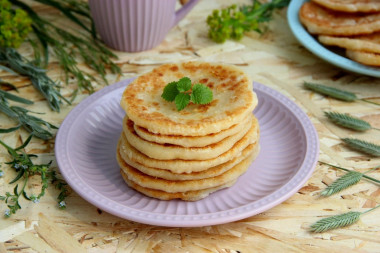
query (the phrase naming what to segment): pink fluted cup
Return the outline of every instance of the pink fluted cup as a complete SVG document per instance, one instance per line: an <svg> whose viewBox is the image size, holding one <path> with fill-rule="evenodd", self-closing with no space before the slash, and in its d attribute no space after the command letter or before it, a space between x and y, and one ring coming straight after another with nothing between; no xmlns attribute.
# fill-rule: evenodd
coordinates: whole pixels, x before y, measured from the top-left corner
<svg viewBox="0 0 380 253"><path fill-rule="evenodd" d="M176 11L175 8L177 0L89 0L90 10L95 23L96 28L105 44L114 49L127 52L137 52L151 49L160 44L170 29L178 23L195 5L200 0L191 0L180 9Z"/></svg>

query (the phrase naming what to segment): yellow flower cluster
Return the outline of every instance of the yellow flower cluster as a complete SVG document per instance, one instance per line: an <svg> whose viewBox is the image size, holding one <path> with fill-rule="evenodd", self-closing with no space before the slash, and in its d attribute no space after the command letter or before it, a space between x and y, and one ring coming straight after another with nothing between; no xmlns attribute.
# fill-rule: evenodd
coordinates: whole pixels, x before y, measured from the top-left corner
<svg viewBox="0 0 380 253"><path fill-rule="evenodd" d="M7 0L0 0L0 47L4 48L8 47L9 48L18 48L25 39L28 34L31 30L31 25L32 21L24 10L20 9L12 9L11 3Z"/></svg>

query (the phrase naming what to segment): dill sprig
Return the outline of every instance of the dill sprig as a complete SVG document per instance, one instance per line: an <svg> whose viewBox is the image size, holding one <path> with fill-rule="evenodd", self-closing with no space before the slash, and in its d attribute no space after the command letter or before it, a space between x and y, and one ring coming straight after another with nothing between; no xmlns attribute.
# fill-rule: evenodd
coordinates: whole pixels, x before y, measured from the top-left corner
<svg viewBox="0 0 380 253"><path fill-rule="evenodd" d="M118 57L114 54L98 40L94 38L95 29L91 18L89 12L88 4L83 2L81 3L74 3L77 1L67 0L36 0L42 3L47 4L59 10L68 18L73 22L83 27L86 24L79 19L84 17L91 22L91 29L84 29L85 32L89 32L90 37L79 31L75 33L70 32L66 29L63 29L43 18L25 3L18 0L11 0L12 4L16 5L26 11L32 20L32 28L37 37L39 42L42 47L42 52L44 56L44 62L40 58L36 59L39 64L43 63L47 64L49 57L49 47L53 50L58 59L60 65L64 71L65 75L65 82L68 83L70 77L75 77L78 88L86 90L92 93L94 89L91 82L96 80L94 74L83 70L78 67L79 63L78 59L81 58L88 67L100 76L107 85L108 83L105 77L107 67L112 73L121 74L120 68L111 59L115 59ZM37 51L39 47L32 47ZM35 52L35 55L42 55L40 54Z"/></svg>
<svg viewBox="0 0 380 253"><path fill-rule="evenodd" d="M14 131L23 126L26 130L30 132L35 136L42 139L47 140L53 137L52 129L57 129L57 127L52 124L45 121L28 113L32 112L20 106L9 106L9 100L12 101L28 105L33 104L33 102L0 89L0 111L16 121L19 124L15 127L5 129L1 129L0 132L4 133Z"/></svg>
<svg viewBox="0 0 380 253"><path fill-rule="evenodd" d="M366 131L371 129L380 130L380 129L374 128L368 122L358 118L352 116L348 114L344 114L336 112L324 112L325 116L330 120L336 124L344 127L358 131Z"/></svg>
<svg viewBox="0 0 380 253"><path fill-rule="evenodd" d="M46 70L34 66L32 62L28 61L18 53L15 49L11 48L0 48L0 64L6 65L10 67L13 71L11 73L14 71L21 75L29 77L33 85L47 100L51 108L55 111L59 112L60 110L61 99L67 103L71 103L63 97L60 92L58 84L49 78L46 74Z"/></svg>
<svg viewBox="0 0 380 253"><path fill-rule="evenodd" d="M347 226L351 225L355 223L359 220L361 215L369 212L372 211L377 208L380 207L380 205L377 206L368 210L364 212L353 212L353 211L346 213L329 217L328 218L324 218L316 222L310 226L310 231L317 233L319 233L324 232L329 230Z"/></svg>
<svg viewBox="0 0 380 253"><path fill-rule="evenodd" d="M364 153L374 156L380 156L380 146L373 143L358 139L352 138L342 138L343 141L351 148Z"/></svg>
<svg viewBox="0 0 380 253"><path fill-rule="evenodd" d="M342 90L332 87L319 84L310 83L308 82L304 82L304 87L315 92L328 96L344 101L349 102L360 100L364 102L371 103L371 104L380 105L378 103L370 101L366 99L359 99L354 93Z"/></svg>
<svg viewBox="0 0 380 253"><path fill-rule="evenodd" d="M32 158L38 156L30 154L27 154L22 150L27 146L34 135L30 135L22 145L14 149L10 147L0 140L0 145L6 148L8 152L13 159L12 161L6 163L17 172L16 177L9 184L14 184L20 180L24 181L14 187L13 193L7 192L3 195L0 195L0 200L4 201L9 209L5 211L5 216L9 217L17 212L21 207L19 200L22 195L27 200L32 201L37 204L45 194L49 181L59 189L60 193L57 199L59 208L64 208L66 205L64 201L65 197L68 195L68 191L66 183L60 179L57 178L55 171L50 168L52 161L46 164L39 164L37 165L33 163ZM39 194L28 194L25 189L28 183L29 177L39 175L41 178L41 188ZM21 185L20 190L19 185Z"/></svg>
<svg viewBox="0 0 380 253"><path fill-rule="evenodd" d="M351 186L356 184L362 179L364 175L370 172L379 168L380 166L378 166L366 172L362 173L355 171L352 170L336 180L331 184L324 190L321 193L321 195L327 197L339 192Z"/></svg>

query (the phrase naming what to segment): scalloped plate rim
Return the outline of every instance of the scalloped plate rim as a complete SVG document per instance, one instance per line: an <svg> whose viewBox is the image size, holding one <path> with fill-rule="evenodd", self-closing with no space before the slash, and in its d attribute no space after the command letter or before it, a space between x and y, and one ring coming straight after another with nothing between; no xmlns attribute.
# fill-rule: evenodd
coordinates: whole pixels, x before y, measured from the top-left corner
<svg viewBox="0 0 380 253"><path fill-rule="evenodd" d="M268 195L260 199L242 206L221 211L204 214L159 214L128 207L124 206L124 210L115 210L115 208L104 206L96 196L89 196L88 190L73 183L73 176L68 172L73 168L64 168L62 159L65 154L60 149L67 141L67 133L70 129L71 121L75 121L77 117L81 113L98 99L120 88L127 86L134 78L130 78L108 86L98 91L86 98L76 106L72 110L66 117L59 128L56 138L55 151L58 166L62 175L71 188L83 198L90 203L109 213L122 218L146 224L173 227L194 227L215 225L222 224L239 220L261 213L283 202L297 192L311 176L318 160L319 146L319 142L318 135L313 125L307 115L292 101L280 93L260 83L254 82L254 90L259 90L285 106L291 105L295 111L289 110L298 121L302 127L303 133L306 137L307 150L305 154L311 155L307 161L303 160L296 173L283 185ZM272 199L269 203L253 210L248 210L249 205L263 200ZM109 199L107 200L116 205L121 205L116 201ZM290 184L297 179L297 185L289 187ZM222 215L232 211L232 212L238 212L233 215ZM148 216L160 217L164 217L164 219L154 219ZM93 188L82 180L82 183L93 190ZM205 215L211 216L208 218L196 219ZM302 172L305 172L301 178L298 178ZM310 131L306 133L305 127ZM216 215L218 218L211 218Z"/></svg>

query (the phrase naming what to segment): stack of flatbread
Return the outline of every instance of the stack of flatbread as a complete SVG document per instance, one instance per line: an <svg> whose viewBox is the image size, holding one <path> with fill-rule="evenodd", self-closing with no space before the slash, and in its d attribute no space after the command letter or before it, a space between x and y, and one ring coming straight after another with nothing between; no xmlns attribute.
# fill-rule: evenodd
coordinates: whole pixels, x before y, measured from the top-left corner
<svg viewBox="0 0 380 253"><path fill-rule="evenodd" d="M179 199L190 201L199 200L220 189L231 186L247 169L259 152L259 124L252 112L257 104L257 98L253 90L252 83L244 73L235 67L208 63L192 62L186 63L162 65L151 72L140 76L127 86L121 100L121 105L126 113L123 123L123 130L118 145L117 159L121 169L121 173L126 183L132 188L148 196L164 200ZM177 81L183 77L188 77L192 80L192 84L201 83L208 86L213 91L213 101L207 105L190 104L184 109L178 112L174 103L165 101L161 96L164 88L170 82Z"/></svg>
<svg viewBox="0 0 380 253"><path fill-rule="evenodd" d="M337 46L346 49L346 56L365 65L380 66L380 0L313 0L310 2L306 2L301 8L299 14L300 20L310 33L318 36L318 40L322 43L329 46Z"/></svg>

